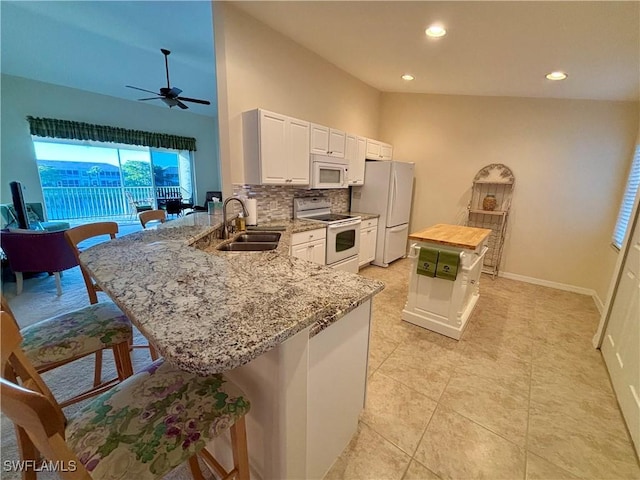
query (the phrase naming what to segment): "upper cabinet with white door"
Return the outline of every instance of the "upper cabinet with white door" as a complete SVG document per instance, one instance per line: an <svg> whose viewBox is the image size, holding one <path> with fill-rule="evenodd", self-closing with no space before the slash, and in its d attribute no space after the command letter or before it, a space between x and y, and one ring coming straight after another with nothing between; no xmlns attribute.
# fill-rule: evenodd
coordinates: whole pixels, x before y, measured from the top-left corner
<svg viewBox="0 0 640 480"><path fill-rule="evenodd" d="M308 122L261 109L243 112L243 137L245 168L245 182L252 184L289 185L308 185L310 169L309 148L310 126Z"/></svg>
<svg viewBox="0 0 640 480"><path fill-rule="evenodd" d="M312 154L325 155L340 158L345 158L346 136L345 132L339 130L316 124L311 124L311 128L309 148L309 152Z"/></svg>
<svg viewBox="0 0 640 480"><path fill-rule="evenodd" d="M348 178L348 185L363 185L364 183L366 148L366 138L353 135L347 133L346 140L346 153L345 158L349 161Z"/></svg>
<svg viewBox="0 0 640 480"><path fill-rule="evenodd" d="M393 147L390 145L376 140L370 139L366 139L366 158L372 160L392 160L392 153Z"/></svg>

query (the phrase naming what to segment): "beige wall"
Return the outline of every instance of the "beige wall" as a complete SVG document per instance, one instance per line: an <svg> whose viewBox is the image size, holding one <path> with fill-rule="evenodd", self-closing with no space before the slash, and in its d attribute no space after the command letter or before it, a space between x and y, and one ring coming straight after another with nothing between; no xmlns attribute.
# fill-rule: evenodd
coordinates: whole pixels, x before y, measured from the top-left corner
<svg viewBox="0 0 640 480"><path fill-rule="evenodd" d="M225 2L213 2L220 120L221 167L225 194L231 194L231 183L242 183L244 179L241 112L259 107L393 143L395 160L416 162L417 180L411 228L415 229L439 222L463 223L473 175L483 166L492 163L504 163L512 168L517 178L507 242L503 259L503 271L525 276L594 290L604 300L617 253L608 245L639 126L637 103L567 100L505 98L381 93L338 69L321 58Z"/></svg>
<svg viewBox="0 0 640 480"><path fill-rule="evenodd" d="M220 139L223 177L225 193L231 193L231 183L241 183L244 179L241 112L257 108L262 108L365 136L376 138L378 131L379 92L329 63L325 60L230 5L223 2L214 2L214 22L220 122Z"/></svg>
<svg viewBox="0 0 640 480"><path fill-rule="evenodd" d="M0 201L4 203L12 201L8 185L10 181L21 181L26 188L25 201L42 201L42 195L34 152L26 116L54 118L195 137L198 150L195 154L195 176L200 205L204 203L204 197L207 190L218 190L220 185L216 131L216 122L215 118L145 104L7 75L2 75L1 86L2 107L1 112L1 127Z"/></svg>
<svg viewBox="0 0 640 480"><path fill-rule="evenodd" d="M480 168L490 163L504 163L512 169L516 177L512 210L501 270L511 273L595 290L604 301L617 254L610 246L610 239L638 129L638 103L622 102L406 94L383 93L381 101L380 138L394 145L394 160L416 162L416 185L410 229L415 230L437 223L462 223L464 219L473 177Z"/></svg>

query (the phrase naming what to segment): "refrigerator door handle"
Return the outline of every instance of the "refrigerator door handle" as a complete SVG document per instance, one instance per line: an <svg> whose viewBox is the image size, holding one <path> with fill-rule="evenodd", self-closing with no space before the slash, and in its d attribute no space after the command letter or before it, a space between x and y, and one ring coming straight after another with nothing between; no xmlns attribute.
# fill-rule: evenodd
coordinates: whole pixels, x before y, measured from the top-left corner
<svg viewBox="0 0 640 480"><path fill-rule="evenodd" d="M408 228L408 224L405 224L398 226L387 229L390 231L388 232L394 233L409 229Z"/></svg>
<svg viewBox="0 0 640 480"><path fill-rule="evenodd" d="M395 170L393 170L393 191L391 205L391 210L389 211L393 212L394 207L396 204L397 184L397 176Z"/></svg>

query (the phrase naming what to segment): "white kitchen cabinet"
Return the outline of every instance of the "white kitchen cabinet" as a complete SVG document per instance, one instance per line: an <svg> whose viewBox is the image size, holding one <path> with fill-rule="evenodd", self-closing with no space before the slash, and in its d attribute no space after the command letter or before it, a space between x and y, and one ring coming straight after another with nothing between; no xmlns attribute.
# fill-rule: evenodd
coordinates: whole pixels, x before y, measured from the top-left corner
<svg viewBox="0 0 640 480"><path fill-rule="evenodd" d="M339 130L316 124L311 124L311 130L309 146L309 152L313 154L325 155L340 158L345 158L346 142L346 136L345 132Z"/></svg>
<svg viewBox="0 0 640 480"><path fill-rule="evenodd" d="M370 263L375 259L377 240L377 232L378 220L376 219L362 221L361 226L360 241L359 264L360 268Z"/></svg>
<svg viewBox="0 0 640 480"><path fill-rule="evenodd" d="M305 232L296 233L292 235L291 244L291 255L295 257L299 258L323 265L325 264L326 254L326 228L319 229Z"/></svg>
<svg viewBox="0 0 640 480"><path fill-rule="evenodd" d="M265 110L259 109L243 113L243 137L245 168L245 182L252 184L289 185L308 185L310 168L309 150L310 126L308 122Z"/></svg>
<svg viewBox="0 0 640 480"><path fill-rule="evenodd" d="M348 180L348 185L363 185L364 183L365 164L366 152L366 138L347 134L346 139L346 147L345 158L349 161Z"/></svg>
<svg viewBox="0 0 640 480"><path fill-rule="evenodd" d="M392 160L393 147L389 144L375 140L371 139L366 139L366 158L373 160Z"/></svg>

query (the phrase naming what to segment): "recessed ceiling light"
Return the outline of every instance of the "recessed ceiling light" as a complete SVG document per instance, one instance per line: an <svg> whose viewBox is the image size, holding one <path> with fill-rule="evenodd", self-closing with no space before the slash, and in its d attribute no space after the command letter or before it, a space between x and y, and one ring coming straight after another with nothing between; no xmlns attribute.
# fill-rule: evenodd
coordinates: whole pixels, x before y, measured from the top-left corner
<svg viewBox="0 0 640 480"><path fill-rule="evenodd" d="M430 37L437 38L441 37L445 35L446 35L446 31L443 26L437 25L432 25L425 30L426 35Z"/></svg>
<svg viewBox="0 0 640 480"><path fill-rule="evenodd" d="M409 81L414 80L415 77L413 75L409 74L405 74L400 77L404 80Z"/></svg>
<svg viewBox="0 0 640 480"><path fill-rule="evenodd" d="M560 71L555 71L546 75L546 79L557 81L566 79L568 75L564 72Z"/></svg>

